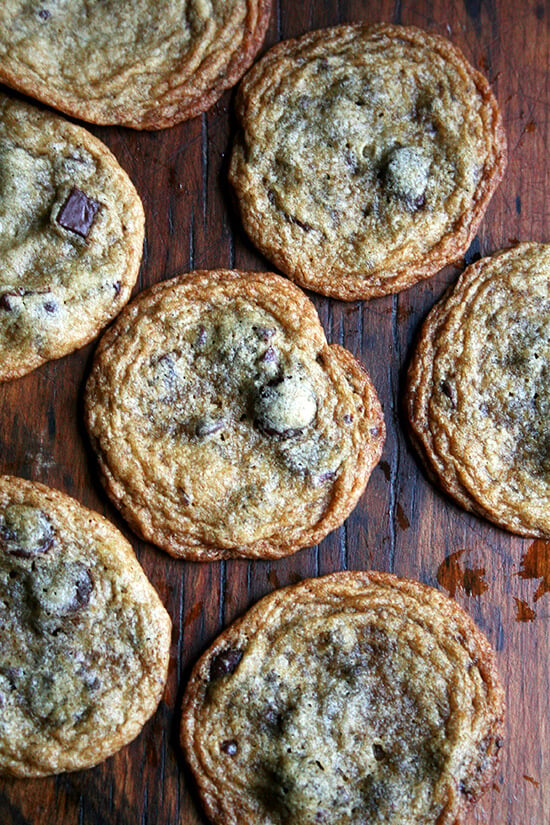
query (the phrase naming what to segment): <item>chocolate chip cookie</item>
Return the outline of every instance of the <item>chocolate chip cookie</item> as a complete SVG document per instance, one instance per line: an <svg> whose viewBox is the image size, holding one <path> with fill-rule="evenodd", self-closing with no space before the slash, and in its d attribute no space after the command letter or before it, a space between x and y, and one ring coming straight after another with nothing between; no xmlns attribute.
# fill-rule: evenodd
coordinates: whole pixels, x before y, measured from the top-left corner
<svg viewBox="0 0 550 825"><path fill-rule="evenodd" d="M38 776L92 767L135 738L160 701L166 679L172 622L138 563L130 545L109 522L62 493L22 479L2 475L0 479L0 773L23 777Z"/></svg>
<svg viewBox="0 0 550 825"><path fill-rule="evenodd" d="M190 273L155 286L133 301L101 340L86 388L85 418L107 492L137 533L176 556L200 560L237 556L277 557L314 544L343 522L357 502L381 453L385 432L381 407L366 372L352 354L339 345L328 345L313 304L288 280L270 273L243 273L224 271Z"/></svg>
<svg viewBox="0 0 550 825"><path fill-rule="evenodd" d="M410 27L358 24L316 31L275 46L246 74L236 99L239 125L229 172L246 230L260 250L286 274L303 286L343 300L369 298L402 290L459 258L470 244L506 165L506 144L500 112L487 80L469 65L460 51L444 38Z"/></svg>
<svg viewBox="0 0 550 825"><path fill-rule="evenodd" d="M455 825L492 779L501 742L505 698L489 643L457 603L431 588L384 573L340 572L271 593L220 635L195 666L184 695L180 736L208 816L217 825L276 825L283 823L346 825L411 825Z"/></svg>
<svg viewBox="0 0 550 825"><path fill-rule="evenodd" d="M0 381L19 377L49 360L58 358L89 342L120 310L129 298L139 270L144 236L144 215L141 202L133 185L110 151L87 131L57 116L0 95Z"/></svg>
<svg viewBox="0 0 550 825"><path fill-rule="evenodd" d="M0 81L67 113L92 123L119 124L139 129L165 128L205 111L243 75L262 43L270 17L271 0L140 0L104 0L90 3L85 0L46 0L30 3L25 0L11 0L0 5Z"/></svg>
<svg viewBox="0 0 550 825"><path fill-rule="evenodd" d="M409 369L406 402L413 440L431 476L462 506L519 535L550 538L550 397L547 378L550 367L550 325L547 311L550 307L550 246L528 242L468 266L449 295L434 307L424 323Z"/></svg>

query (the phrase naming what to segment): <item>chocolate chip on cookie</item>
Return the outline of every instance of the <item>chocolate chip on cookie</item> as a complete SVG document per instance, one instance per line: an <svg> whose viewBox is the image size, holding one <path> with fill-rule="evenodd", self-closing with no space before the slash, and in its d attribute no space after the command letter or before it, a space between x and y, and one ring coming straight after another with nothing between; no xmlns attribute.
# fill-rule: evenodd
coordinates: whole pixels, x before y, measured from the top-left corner
<svg viewBox="0 0 550 825"><path fill-rule="evenodd" d="M78 188L73 187L58 215L57 221L60 226L79 235L84 238L87 238L100 205L97 201L89 197Z"/></svg>
<svg viewBox="0 0 550 825"><path fill-rule="evenodd" d="M54 533L52 524L47 515L40 509L22 504L13 504L6 507L0 519L0 549L9 554L26 558L41 555L49 550L54 540Z"/></svg>

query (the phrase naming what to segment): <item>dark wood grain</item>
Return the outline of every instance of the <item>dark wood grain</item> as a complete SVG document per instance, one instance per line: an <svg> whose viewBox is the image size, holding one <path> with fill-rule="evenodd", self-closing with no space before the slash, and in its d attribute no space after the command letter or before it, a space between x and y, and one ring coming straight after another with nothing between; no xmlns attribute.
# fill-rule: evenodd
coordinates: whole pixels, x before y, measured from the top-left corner
<svg viewBox="0 0 550 825"><path fill-rule="evenodd" d="M174 630L169 681L164 701L141 735L128 747L93 770L40 780L0 780L0 824L14 825L205 825L178 743L177 734L179 702L191 665L217 633L261 596L279 586L339 569L375 568L413 577L450 592L470 613L497 650L508 701L507 737L497 781L467 820L467 825L546 825L550 820L550 656L548 632L550 613L550 549L546 543L518 539L458 509L427 482L404 434L399 404L403 372L417 328L431 306L456 278L461 267L450 267L428 281L398 295L372 301L346 304L312 295L329 339L347 345L368 368L383 403L388 431L383 457L358 505L346 523L316 547L273 562L230 561L204 565L175 561L133 536L103 494L81 422L81 396L94 345L0 388L0 470L55 486L109 517L131 539L141 562L173 618ZM354 20L387 21L417 25L450 37L491 81L503 109L510 150L508 170L465 261L520 240L550 241L549 210L550 7L539 0L386 0L376 3L365 0L276 0L265 46L317 27ZM263 270L271 268L246 239L234 213L225 178L231 136L233 92L229 92L205 115L161 133L142 134L117 128L92 128L113 150L134 181L145 203L147 232L144 260L137 290L192 268L238 267Z"/></svg>

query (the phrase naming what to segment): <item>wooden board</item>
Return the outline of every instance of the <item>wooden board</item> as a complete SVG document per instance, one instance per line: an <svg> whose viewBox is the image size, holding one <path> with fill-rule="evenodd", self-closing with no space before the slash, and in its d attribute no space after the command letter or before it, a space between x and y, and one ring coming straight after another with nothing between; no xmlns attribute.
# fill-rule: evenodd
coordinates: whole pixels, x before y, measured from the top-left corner
<svg viewBox="0 0 550 825"><path fill-rule="evenodd" d="M330 341L345 343L367 366L383 402L388 432L383 458L359 504L344 526L316 547L275 562L231 561L204 565L178 562L132 536L101 490L81 421L82 388L94 348L93 344L22 379L0 387L0 471L54 485L107 516L129 536L144 567L175 621L169 684L159 711L135 742L94 770L40 780L0 780L0 824L18 825L205 825L177 740L180 698L192 663L216 634L262 595L281 585L343 568L385 570L416 578L451 593L470 613L497 650L508 701L507 739L497 780L467 821L468 825L545 825L550 822L550 654L547 628L550 614L550 546L516 538L460 510L434 490L423 474L403 432L400 401L403 372L418 324L461 269L455 266L401 294L368 302L343 303L313 296ZM550 241L549 212L550 4L536 0L324 0L276 0L266 45L317 27L360 20L414 24L448 36L490 80L503 109L510 150L508 170L466 259L489 253L516 240ZM147 219L147 240L138 289L194 268L271 268L246 239L230 204L225 172L232 131L232 93L228 93L207 114L164 132L140 134L123 128L91 128L110 146L134 181L144 201Z"/></svg>

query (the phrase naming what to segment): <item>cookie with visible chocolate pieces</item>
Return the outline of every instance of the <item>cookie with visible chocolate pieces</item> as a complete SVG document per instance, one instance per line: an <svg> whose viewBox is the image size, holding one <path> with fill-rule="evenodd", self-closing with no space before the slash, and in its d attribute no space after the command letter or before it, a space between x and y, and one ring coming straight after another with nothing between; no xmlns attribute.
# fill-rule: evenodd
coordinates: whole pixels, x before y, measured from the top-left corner
<svg viewBox="0 0 550 825"><path fill-rule="evenodd" d="M0 4L0 81L71 115L93 123L125 125L138 129L165 128L205 111L229 88L237 82L249 66L263 41L270 17L271 0L155 0L106 0L90 3L85 0L44 0L40 3L13 0Z"/></svg>
<svg viewBox="0 0 550 825"><path fill-rule="evenodd" d="M215 825L277 825L284 823L347 825L411 825L456 825L493 779L503 730L504 695L490 644L459 605L435 589L385 573L341 572L272 592L220 635L195 666L184 694L180 732L183 746L207 814Z"/></svg>
<svg viewBox="0 0 550 825"><path fill-rule="evenodd" d="M460 258L469 246L506 165L506 142L499 108L486 79L469 65L460 51L445 38L411 27L357 24L310 32L298 39L281 42L265 54L244 77L236 99L239 125L229 170L245 229L262 252L286 274L302 286L344 300L370 298L402 290Z"/></svg>
<svg viewBox="0 0 550 825"><path fill-rule="evenodd" d="M137 278L142 254L144 231L143 207L134 186L107 147L85 130L57 116L0 95L0 381L16 378L51 360L69 353L93 339L127 302Z"/></svg>
<svg viewBox="0 0 550 825"><path fill-rule="evenodd" d="M135 738L159 704L166 680L172 624L159 598L140 567L129 543L111 523L60 492L19 478L1 476L0 481L0 773L23 777L40 776L91 767L114 753Z"/></svg>
<svg viewBox="0 0 550 825"><path fill-rule="evenodd" d="M328 345L313 303L288 280L270 273L220 271L191 273L154 286L131 303L101 340L86 388L85 417L106 490L136 532L176 556L200 560L237 556L278 557L314 544L342 523L358 500L381 453L385 432L381 407L367 373L349 351L338 345Z"/></svg>
<svg viewBox="0 0 550 825"><path fill-rule="evenodd" d="M448 296L435 306L425 321L410 364L405 397L411 435L431 477L463 507L518 535L550 538L550 396L547 377L550 366L550 285L550 245L525 243L483 259L467 267Z"/></svg>

